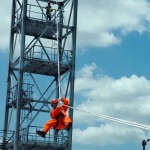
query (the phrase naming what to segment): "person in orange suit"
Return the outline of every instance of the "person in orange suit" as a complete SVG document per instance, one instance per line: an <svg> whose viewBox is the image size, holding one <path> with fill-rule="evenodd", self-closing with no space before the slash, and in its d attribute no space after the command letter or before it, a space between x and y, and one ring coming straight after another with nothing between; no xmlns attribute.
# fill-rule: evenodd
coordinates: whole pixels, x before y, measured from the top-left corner
<svg viewBox="0 0 150 150"><path fill-rule="evenodd" d="M53 108L50 112L50 115L52 119L47 121L44 125L42 131L38 130L37 131L36 133L42 137L45 138L47 132L52 128L57 129L55 130L66 129L68 132L72 126L72 122L69 116L68 117L66 113L68 106L67 108L68 104L68 100L66 98L62 97L61 100L63 104L61 105L63 106L58 106L59 101L57 99L53 99L50 103Z"/></svg>

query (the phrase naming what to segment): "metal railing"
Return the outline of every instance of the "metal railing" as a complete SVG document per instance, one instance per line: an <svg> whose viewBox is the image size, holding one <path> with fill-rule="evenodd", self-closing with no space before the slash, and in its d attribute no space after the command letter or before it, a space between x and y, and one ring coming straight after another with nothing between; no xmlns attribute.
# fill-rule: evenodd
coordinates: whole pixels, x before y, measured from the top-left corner
<svg viewBox="0 0 150 150"><path fill-rule="evenodd" d="M52 144L65 145L63 144L67 145L68 138L67 131L63 130L60 130L58 135L56 136L58 137L55 137L54 130L52 129L47 133L45 138L43 138L36 134L36 131L41 129L41 127L37 126L29 126L29 128L25 128L21 129L20 134L20 142L29 143L27 142L33 143L31 142L35 143L34 142L45 144L43 143L48 144ZM13 143L14 141L14 136L15 132L13 131L8 131L6 140L6 144L9 143ZM0 130L0 146L4 145L3 144L3 135L4 131L2 130ZM58 140L55 140L56 139Z"/></svg>
<svg viewBox="0 0 150 150"><path fill-rule="evenodd" d="M23 83L22 85L24 86L22 87L23 89L22 88L23 94L22 92L23 97L21 98L26 99L33 99L33 86L35 85L27 83ZM11 102L15 100L16 100L18 94L17 91L17 85L16 85L12 87L10 91L11 95L10 93L10 100Z"/></svg>
<svg viewBox="0 0 150 150"><path fill-rule="evenodd" d="M7 134L6 141L8 143L9 143L14 141L14 131L9 130ZM0 130L0 145L4 144L3 143L3 138L4 130Z"/></svg>
<svg viewBox="0 0 150 150"><path fill-rule="evenodd" d="M46 17L47 19L46 15L46 11L45 7L43 7L31 4L28 4L27 7L27 17L30 19L42 21L46 21L47 20ZM54 8L53 11L51 13L51 20L55 20L55 17L56 11Z"/></svg>
<svg viewBox="0 0 150 150"><path fill-rule="evenodd" d="M21 130L21 141L28 142L38 142L47 143L60 144L64 144L68 143L65 141L68 141L68 137L67 132L63 131L65 130L60 130L58 135L56 136L58 137L55 137L54 130L52 129L47 133L45 138L43 138L36 134L36 131L41 129L41 127L37 126L29 126L29 128L25 128ZM57 141L54 140L57 139Z"/></svg>
<svg viewBox="0 0 150 150"><path fill-rule="evenodd" d="M58 52L57 48L49 47L42 47L38 45L35 45L32 47L28 50L27 49L26 56L24 56L28 59L39 59L45 61L49 61L55 63L57 63L58 56ZM71 51L69 50L64 50L63 55L61 55L61 63L64 64L70 64L71 58Z"/></svg>

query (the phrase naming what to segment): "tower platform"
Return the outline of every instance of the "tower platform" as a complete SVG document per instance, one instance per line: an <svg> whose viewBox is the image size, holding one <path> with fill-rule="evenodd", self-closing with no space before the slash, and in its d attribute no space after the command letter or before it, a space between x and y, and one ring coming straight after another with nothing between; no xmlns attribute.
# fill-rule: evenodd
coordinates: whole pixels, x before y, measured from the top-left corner
<svg viewBox="0 0 150 150"><path fill-rule="evenodd" d="M53 76L57 76L58 74L58 66L57 62L49 61L42 61L39 59L26 59L26 64L24 68L25 73L26 72L38 74L48 75ZM60 64L60 73L61 75L69 70L70 67L69 64Z"/></svg>
<svg viewBox="0 0 150 150"><path fill-rule="evenodd" d="M36 134L36 130L41 127L30 126L28 129L22 129L22 133L20 137L21 139L21 140L18 145L19 145L19 150L66 150L68 146L68 140L67 131L62 130L58 131L60 132L57 137L57 140L54 135L53 129L51 129L51 132L48 132L45 138L42 138ZM10 130L7 139L7 143L5 145L5 149L8 150L13 149L14 143L14 132ZM1 140L0 143L0 149L3 149L3 144ZM3 131L1 129L0 132L0 138L2 138L3 134L2 136Z"/></svg>
<svg viewBox="0 0 150 150"><path fill-rule="evenodd" d="M56 38L55 34L57 31L57 27L55 23L53 22L55 21L47 21L43 19L41 19L37 20L36 18L32 18L28 17L26 20L26 35L36 37L38 38L40 35L40 38L51 39L56 40ZM19 32L17 31L19 26L21 26L21 22L22 22L21 20L17 22L13 28L14 33L15 33Z"/></svg>

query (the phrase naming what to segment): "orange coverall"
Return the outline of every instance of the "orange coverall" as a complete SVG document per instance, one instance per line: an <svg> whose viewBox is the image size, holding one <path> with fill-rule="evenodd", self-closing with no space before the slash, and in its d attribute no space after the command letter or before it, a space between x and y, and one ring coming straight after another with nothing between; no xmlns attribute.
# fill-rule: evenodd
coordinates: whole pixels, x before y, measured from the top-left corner
<svg viewBox="0 0 150 150"><path fill-rule="evenodd" d="M43 127L43 131L45 131L46 133L51 129L49 128L53 128L57 130L64 129L66 128L69 122L72 122L69 116L67 116L66 112L68 107L63 105L68 105L68 101L67 99L63 97L62 99L61 97L61 100L63 103L61 107L57 107L54 109L50 111L50 115L52 119L47 121Z"/></svg>

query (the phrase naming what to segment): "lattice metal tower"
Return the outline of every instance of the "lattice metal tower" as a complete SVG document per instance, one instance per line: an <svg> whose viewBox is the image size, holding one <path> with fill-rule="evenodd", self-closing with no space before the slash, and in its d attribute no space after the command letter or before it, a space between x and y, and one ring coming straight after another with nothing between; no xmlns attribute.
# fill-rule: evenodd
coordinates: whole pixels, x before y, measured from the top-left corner
<svg viewBox="0 0 150 150"><path fill-rule="evenodd" d="M74 101L74 90L75 68L76 44L77 10L78 0L62 0L58 1L40 0L12 0L11 34L10 35L9 64L7 86L6 105L2 149L27 150L29 149L34 150L44 150L48 149L55 150L70 150L72 145L72 130L68 132L64 130L58 132L51 130L44 139L35 134L37 129L38 131L49 118L49 114L50 108L49 102L54 98L65 97L69 98L69 105L73 107ZM48 1L50 3L53 10L51 13L51 20L48 19L45 12ZM73 110L69 109L69 115L73 120Z"/></svg>

